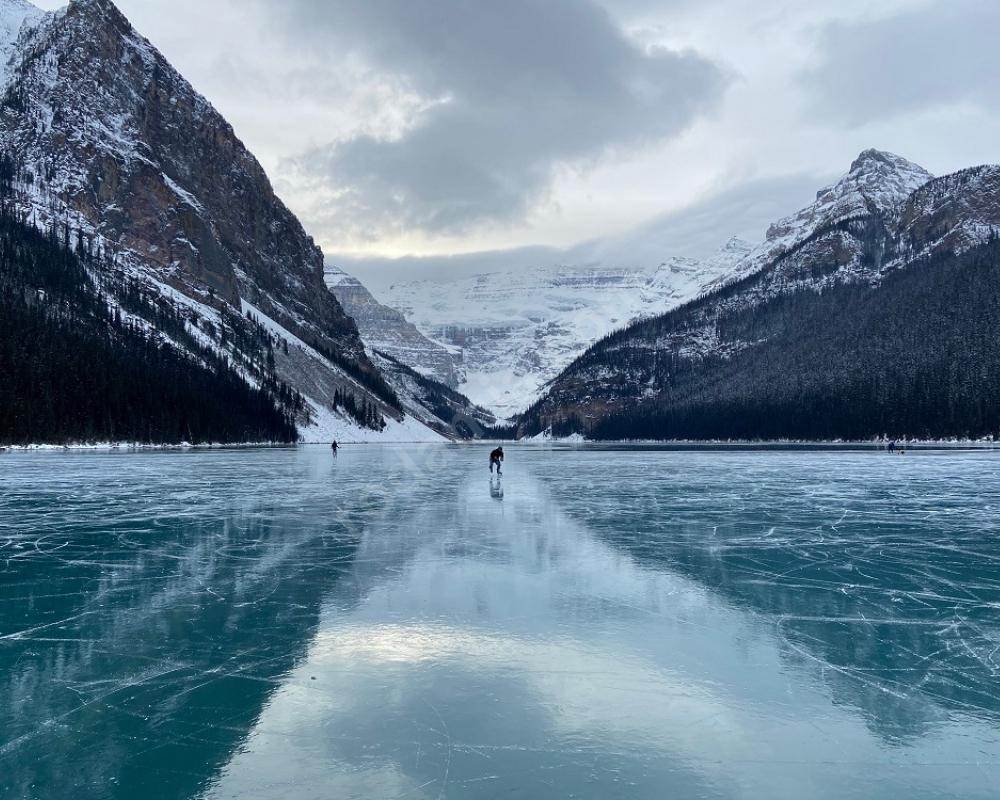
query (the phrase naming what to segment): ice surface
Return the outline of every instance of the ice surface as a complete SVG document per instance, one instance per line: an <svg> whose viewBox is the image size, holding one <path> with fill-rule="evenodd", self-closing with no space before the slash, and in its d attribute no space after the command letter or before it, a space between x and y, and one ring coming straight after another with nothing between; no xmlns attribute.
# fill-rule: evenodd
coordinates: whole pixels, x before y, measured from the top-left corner
<svg viewBox="0 0 1000 800"><path fill-rule="evenodd" d="M501 491L487 472L486 446L347 446L334 458L325 448L139 453L7 453L0 459L0 797L278 798L501 797L666 798L995 798L1000 780L1000 546L1000 456L990 453L932 454L618 451L595 448L510 447Z"/></svg>

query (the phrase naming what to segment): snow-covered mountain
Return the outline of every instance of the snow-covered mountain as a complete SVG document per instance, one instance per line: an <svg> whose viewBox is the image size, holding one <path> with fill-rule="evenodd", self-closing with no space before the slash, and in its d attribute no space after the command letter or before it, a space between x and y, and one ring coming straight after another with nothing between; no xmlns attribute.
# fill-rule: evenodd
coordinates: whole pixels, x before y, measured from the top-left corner
<svg viewBox="0 0 1000 800"><path fill-rule="evenodd" d="M544 386L590 344L611 331L639 318L658 314L698 295L707 284L729 273L750 251L750 245L733 238L711 259L672 258L654 268L589 264L541 265L535 269L502 270L450 279L397 282L379 293L381 302L403 314L420 332L453 354L459 389L474 402L506 418L526 408ZM406 350L400 357L424 373L439 374L440 350L418 346ZM385 321L382 311L365 332L366 323L359 320L364 335L381 341L400 335L399 319Z"/></svg>
<svg viewBox="0 0 1000 800"><path fill-rule="evenodd" d="M219 113L130 24L110 0L72 0L66 8L46 15L21 0L0 0L0 93L0 150L17 164L16 201L24 216L37 227L71 231L92 249L113 255L115 266L181 313L199 340L239 366L249 382L263 380L256 355L244 346L262 330L272 339L275 377L305 395L306 405L300 421L304 438L437 438L437 434L406 417L398 397L366 354L354 322L325 286L323 256L292 213L278 200L264 171ZM349 395L375 407L388 424L384 431L361 428L334 400ZM150 321L151 335L169 338Z"/></svg>
<svg viewBox="0 0 1000 800"><path fill-rule="evenodd" d="M544 386L591 344L612 331L637 320L659 315L702 294L755 273L784 256L799 250L816 232L874 215L887 220L897 220L909 196L932 177L924 168L891 153L869 149L860 154L842 180L817 192L815 202L770 226L764 241L755 246L734 238L710 259L671 258L655 267L634 265L627 255L629 242L612 244L610 257L592 243L569 252L563 265L541 262L537 268L499 269L461 276L404 281L374 288L378 299L342 270L331 268L339 300L349 304L355 292L359 298L353 311L366 339L385 343L385 349L425 373L445 380L455 374L458 388L475 402L506 418L522 410L538 397ZM844 262L862 263L850 236L841 232L830 232L822 246L835 248ZM783 275L790 280L805 265L789 255ZM400 318L398 312L435 346L427 347ZM850 264L844 263L834 279L850 276ZM808 261L814 251L806 247L798 258Z"/></svg>
<svg viewBox="0 0 1000 800"><path fill-rule="evenodd" d="M816 436L812 418L835 419L847 409L856 416L842 422L852 433L872 433L861 424L904 424L898 414L912 411L908 424L919 418L922 431L983 430L981 405L971 393L969 423L948 417L966 401L961 393L991 373L993 311L970 316L962 294L976 280L990 286L1000 222L1000 167L987 165L938 178L894 154L871 150L863 152L840 182L819 192L814 203L771 227L767 240L701 297L669 313L636 324L601 340L566 368L521 420L523 432L533 434L553 426L561 430L601 430L605 435L732 436L789 434L790 429ZM933 340L936 323L945 343L938 349ZM830 427L822 435L845 436L844 428ZM977 364L969 377L958 374L964 364ZM954 283L969 268L974 278Z"/></svg>
<svg viewBox="0 0 1000 800"><path fill-rule="evenodd" d="M846 221L875 216L890 222L897 218L903 205L913 192L931 179L932 175L920 166L894 154L869 148L862 152L852 164L847 174L834 184L819 190L813 203L769 226L764 240L729 274L720 277L720 281L727 281L753 274L799 247L817 232Z"/></svg>

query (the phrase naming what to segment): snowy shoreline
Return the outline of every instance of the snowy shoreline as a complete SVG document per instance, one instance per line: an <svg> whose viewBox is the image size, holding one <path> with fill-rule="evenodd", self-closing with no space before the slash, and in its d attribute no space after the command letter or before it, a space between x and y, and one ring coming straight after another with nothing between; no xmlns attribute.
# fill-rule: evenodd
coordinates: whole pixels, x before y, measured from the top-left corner
<svg viewBox="0 0 1000 800"><path fill-rule="evenodd" d="M279 449L319 446L329 446L330 442L248 442L246 443L217 443L195 444L187 443L171 444L125 443L77 443L65 445L53 444L7 445L0 446L0 453L57 452L113 452L215 450ZM338 445L405 444L421 445L434 444L450 444L447 440L436 441L414 440L410 441L400 440L380 441L338 440Z"/></svg>
<svg viewBox="0 0 1000 800"><path fill-rule="evenodd" d="M237 449L252 449L296 447L298 443L262 442L232 443L213 443L197 444L185 443L171 444L163 443L153 444L149 443L109 442L94 443L9 445L0 446L0 452L51 452L68 451L79 452L102 451L194 450Z"/></svg>
<svg viewBox="0 0 1000 800"><path fill-rule="evenodd" d="M568 447L577 446L655 448L682 450L715 449L754 450L798 450L802 449L833 450L844 449L887 450L889 441L879 440L764 440L760 441L744 440L591 440L576 436L561 438L536 436L512 443L542 446L559 446ZM1000 440L972 439L967 440L951 439L912 439L908 440L896 440L896 450L917 449L962 449L991 450L1000 449Z"/></svg>
<svg viewBox="0 0 1000 800"><path fill-rule="evenodd" d="M582 446L602 449L623 448L675 450L679 451L716 450L767 450L771 451L794 450L887 450L887 442L866 440L850 441L783 440L763 441L623 440L594 441L576 437L556 438L543 438L534 437L517 441L496 439L453 441L442 438L436 441L420 440L338 440L339 445L414 445L485 446L499 444L508 446L545 447L563 447L568 448ZM276 442L151 444L147 443L90 443L7 445L0 446L0 453L55 452L111 452L270 449L328 446L329 442L314 441ZM982 440L913 440L902 442L897 440L897 450L967 450L988 451L1000 449L1000 441Z"/></svg>

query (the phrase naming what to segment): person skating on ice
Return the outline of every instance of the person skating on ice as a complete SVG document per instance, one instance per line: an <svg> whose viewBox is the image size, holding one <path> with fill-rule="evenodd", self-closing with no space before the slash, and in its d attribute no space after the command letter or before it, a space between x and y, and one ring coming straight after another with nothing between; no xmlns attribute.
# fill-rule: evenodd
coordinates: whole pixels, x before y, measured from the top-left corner
<svg viewBox="0 0 1000 800"><path fill-rule="evenodd" d="M503 447L498 447L490 453L490 470L492 476L495 464L496 468L496 472L498 476L502 474L501 470L501 466L504 459Z"/></svg>

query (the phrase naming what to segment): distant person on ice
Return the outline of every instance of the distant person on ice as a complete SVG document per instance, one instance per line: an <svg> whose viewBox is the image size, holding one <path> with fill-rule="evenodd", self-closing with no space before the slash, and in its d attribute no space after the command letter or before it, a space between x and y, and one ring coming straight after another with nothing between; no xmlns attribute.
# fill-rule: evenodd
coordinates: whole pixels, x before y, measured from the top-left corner
<svg viewBox="0 0 1000 800"><path fill-rule="evenodd" d="M496 470L498 477L501 473L501 465L504 458L503 447L498 447L490 453L490 472L493 473L494 465L496 466Z"/></svg>

